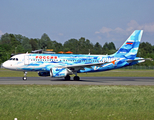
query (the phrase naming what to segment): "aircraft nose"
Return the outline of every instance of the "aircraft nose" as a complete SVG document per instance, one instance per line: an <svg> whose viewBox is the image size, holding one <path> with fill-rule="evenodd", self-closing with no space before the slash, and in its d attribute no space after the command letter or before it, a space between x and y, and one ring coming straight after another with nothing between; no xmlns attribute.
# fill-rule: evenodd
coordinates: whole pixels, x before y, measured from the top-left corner
<svg viewBox="0 0 154 120"><path fill-rule="evenodd" d="M8 64L9 63L5 62L2 64L2 68L8 68Z"/></svg>

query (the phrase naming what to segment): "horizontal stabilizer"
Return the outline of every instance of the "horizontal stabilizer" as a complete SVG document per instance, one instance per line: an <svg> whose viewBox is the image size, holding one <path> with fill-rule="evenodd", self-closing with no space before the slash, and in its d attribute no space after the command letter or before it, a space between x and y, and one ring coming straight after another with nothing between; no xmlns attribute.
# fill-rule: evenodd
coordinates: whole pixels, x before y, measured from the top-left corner
<svg viewBox="0 0 154 120"><path fill-rule="evenodd" d="M137 58L139 59L130 60L132 59L125 60L129 63L131 63L135 61L143 61L141 60L145 61L145 59L143 58Z"/></svg>

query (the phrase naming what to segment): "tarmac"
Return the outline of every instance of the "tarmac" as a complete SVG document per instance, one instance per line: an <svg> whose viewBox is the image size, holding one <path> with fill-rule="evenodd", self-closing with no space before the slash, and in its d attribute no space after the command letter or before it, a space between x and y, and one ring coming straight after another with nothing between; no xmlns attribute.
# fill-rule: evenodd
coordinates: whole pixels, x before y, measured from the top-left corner
<svg viewBox="0 0 154 120"><path fill-rule="evenodd" d="M82 80L78 81L74 81L72 80L66 81L62 78L58 78L44 77L28 77L27 81L23 81L21 77L0 77L0 84L2 85L4 84L9 85L13 84L24 85L56 85L154 85L154 77L83 77L79 78Z"/></svg>

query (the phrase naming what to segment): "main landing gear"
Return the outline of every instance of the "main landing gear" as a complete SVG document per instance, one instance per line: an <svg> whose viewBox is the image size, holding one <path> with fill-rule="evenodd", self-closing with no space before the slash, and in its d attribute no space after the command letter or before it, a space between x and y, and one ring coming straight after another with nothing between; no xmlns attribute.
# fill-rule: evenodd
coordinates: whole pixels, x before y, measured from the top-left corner
<svg viewBox="0 0 154 120"><path fill-rule="evenodd" d="M68 75L66 77L65 75L65 80L70 80L71 77Z"/></svg>
<svg viewBox="0 0 154 120"><path fill-rule="evenodd" d="M27 79L27 72L24 71L24 75L23 80L26 81Z"/></svg>
<svg viewBox="0 0 154 120"><path fill-rule="evenodd" d="M74 76L73 80L74 78L74 80L79 81L80 79L80 77L78 76Z"/></svg>
<svg viewBox="0 0 154 120"><path fill-rule="evenodd" d="M80 78L81 77L77 76L77 72L74 73L75 75L73 79L77 81L81 80L80 79Z"/></svg>
<svg viewBox="0 0 154 120"><path fill-rule="evenodd" d="M77 76L74 76L73 80L78 81L80 80L80 77L76 75ZM67 75L67 77L66 75L64 79L66 80L70 80L71 79L70 75Z"/></svg>

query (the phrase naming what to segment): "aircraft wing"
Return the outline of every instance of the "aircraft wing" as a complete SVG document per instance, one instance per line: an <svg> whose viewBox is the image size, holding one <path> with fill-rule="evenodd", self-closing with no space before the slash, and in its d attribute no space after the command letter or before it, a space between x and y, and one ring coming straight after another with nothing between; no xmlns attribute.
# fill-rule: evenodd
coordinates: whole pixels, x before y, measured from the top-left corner
<svg viewBox="0 0 154 120"><path fill-rule="evenodd" d="M95 63L87 64L78 64L74 65L60 66L56 66L56 68L67 68L71 70L73 68L77 68L79 70L84 70L85 66L87 68L92 68L92 66L102 67L102 65L107 63L111 63L115 64L115 62L116 60L110 62L106 62Z"/></svg>

